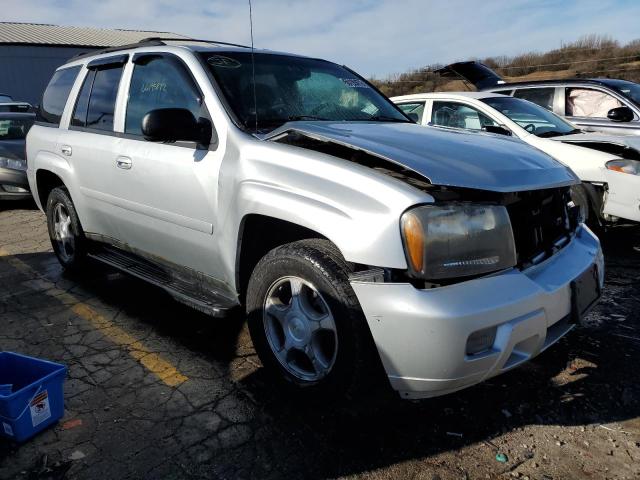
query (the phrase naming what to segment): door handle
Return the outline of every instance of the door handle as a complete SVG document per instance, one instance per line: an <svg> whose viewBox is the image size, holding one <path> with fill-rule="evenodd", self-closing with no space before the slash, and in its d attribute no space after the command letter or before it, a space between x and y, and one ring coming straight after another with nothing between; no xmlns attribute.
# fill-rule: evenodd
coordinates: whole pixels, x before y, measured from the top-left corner
<svg viewBox="0 0 640 480"><path fill-rule="evenodd" d="M131 158L123 156L119 156L116 160L116 164L118 168L125 169L127 170L132 168L132 162Z"/></svg>
<svg viewBox="0 0 640 480"><path fill-rule="evenodd" d="M71 156L72 154L72 147L67 145L63 145L62 147L61 145L61 153L65 155L66 156Z"/></svg>

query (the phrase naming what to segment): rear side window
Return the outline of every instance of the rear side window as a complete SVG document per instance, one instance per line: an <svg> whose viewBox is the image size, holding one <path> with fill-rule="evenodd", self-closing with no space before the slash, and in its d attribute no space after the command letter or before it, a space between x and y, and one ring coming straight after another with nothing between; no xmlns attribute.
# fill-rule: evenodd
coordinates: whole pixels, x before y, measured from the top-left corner
<svg viewBox="0 0 640 480"><path fill-rule="evenodd" d="M136 60L131 82L126 114L125 133L135 135L142 136L141 125L143 118L150 110L168 108L181 108L189 110L196 118L208 116L204 110L202 96L190 74L180 61L169 56L150 55Z"/></svg>
<svg viewBox="0 0 640 480"><path fill-rule="evenodd" d="M113 127L115 104L118 90L123 69L122 65L95 70L94 76L87 107L85 127L105 131L113 131Z"/></svg>
<svg viewBox="0 0 640 480"><path fill-rule="evenodd" d="M94 80L95 78L96 70L90 70L85 78L84 82L77 99L76 104L71 122L71 126L79 126L83 127L86 126L87 113L88 109L89 99Z"/></svg>
<svg viewBox="0 0 640 480"><path fill-rule="evenodd" d="M37 116L37 121L48 123L55 125L59 125L68 97L79 71L81 66L59 70L55 72L46 89L43 95L42 101Z"/></svg>
<svg viewBox="0 0 640 480"><path fill-rule="evenodd" d="M549 88L534 88L516 89L516 90L513 96L519 98L527 100L549 110L553 111L553 106L555 90L554 86Z"/></svg>

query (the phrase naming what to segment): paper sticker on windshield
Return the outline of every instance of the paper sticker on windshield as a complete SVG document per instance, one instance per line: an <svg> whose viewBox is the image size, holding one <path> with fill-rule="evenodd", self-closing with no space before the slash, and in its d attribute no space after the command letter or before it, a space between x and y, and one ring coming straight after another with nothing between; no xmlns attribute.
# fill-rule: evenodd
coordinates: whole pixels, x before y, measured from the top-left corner
<svg viewBox="0 0 640 480"><path fill-rule="evenodd" d="M356 78L341 78L342 82L346 84L348 86L354 88L370 88L363 80Z"/></svg>
<svg viewBox="0 0 640 480"><path fill-rule="evenodd" d="M207 61L209 64L215 67L228 68L237 68L241 67L241 63L236 60L229 57L219 55L215 55L208 58Z"/></svg>

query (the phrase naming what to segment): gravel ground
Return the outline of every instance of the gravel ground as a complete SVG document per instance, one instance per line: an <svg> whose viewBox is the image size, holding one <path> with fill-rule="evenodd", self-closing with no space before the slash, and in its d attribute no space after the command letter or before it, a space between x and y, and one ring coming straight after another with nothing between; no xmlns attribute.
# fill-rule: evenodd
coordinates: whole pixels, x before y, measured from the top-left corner
<svg viewBox="0 0 640 480"><path fill-rule="evenodd" d="M174 302L166 294L133 279L101 267L79 278L64 275L50 250L44 216L28 204L0 205L0 348L64 362L70 369L65 388L66 413L61 422L19 447L0 439L0 478L284 478L461 479L496 478L563 479L640 478L640 301L640 229L620 228L602 235L607 264L606 290L600 304L589 317L588 323L529 364L473 388L441 398L415 403L387 399L378 392L371 392L371 400L349 408L301 404L272 388L256 357L241 318L218 322ZM505 463L495 460L498 453L504 455Z"/></svg>

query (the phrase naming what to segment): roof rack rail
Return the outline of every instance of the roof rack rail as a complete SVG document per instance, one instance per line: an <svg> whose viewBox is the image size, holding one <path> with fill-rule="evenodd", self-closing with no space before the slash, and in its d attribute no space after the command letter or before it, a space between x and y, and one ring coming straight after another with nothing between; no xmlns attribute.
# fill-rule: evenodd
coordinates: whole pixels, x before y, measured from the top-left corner
<svg viewBox="0 0 640 480"><path fill-rule="evenodd" d="M157 41L161 42L166 45L167 44L163 42L185 42L204 43L219 44L217 45L232 46L242 48L252 48L246 45L212 40L188 38L159 37L149 37L144 39L139 42L146 42Z"/></svg>
<svg viewBox="0 0 640 480"><path fill-rule="evenodd" d="M226 42L188 38L158 37L148 37L134 43L118 46L105 48L97 51L83 52L72 57L72 60L77 60L86 57L107 53L115 52L134 48L142 46L158 46L167 45L167 42L185 42L206 43L243 48L251 48L250 46Z"/></svg>
<svg viewBox="0 0 640 480"><path fill-rule="evenodd" d="M156 39L144 39L140 41L135 43L134 43L111 47L104 48L96 51L83 52L76 55L71 58L73 60L79 59L100 54L115 52L134 48L142 46L157 46L166 45L165 43Z"/></svg>

